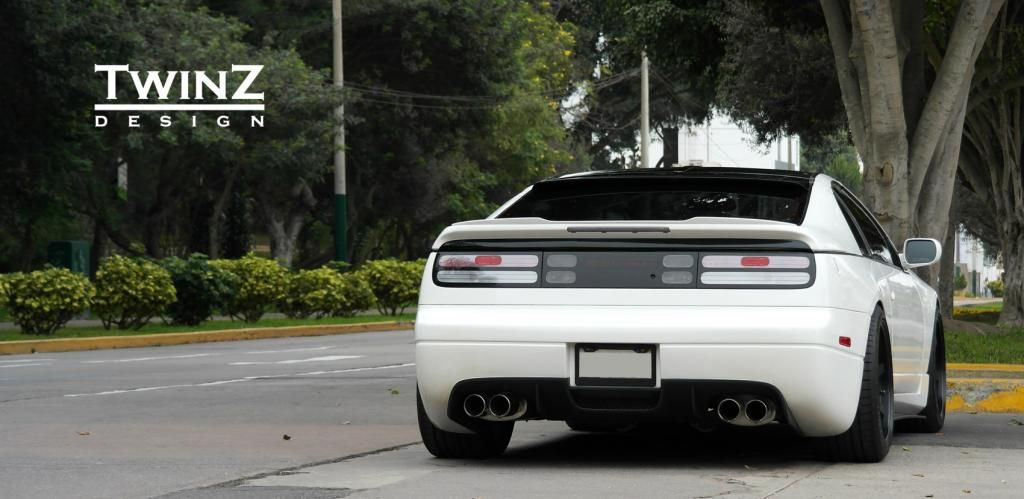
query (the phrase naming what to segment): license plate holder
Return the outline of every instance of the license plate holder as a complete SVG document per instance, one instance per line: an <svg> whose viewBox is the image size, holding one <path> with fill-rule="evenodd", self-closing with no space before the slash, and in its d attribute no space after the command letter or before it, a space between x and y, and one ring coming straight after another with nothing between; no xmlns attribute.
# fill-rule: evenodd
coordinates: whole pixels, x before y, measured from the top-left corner
<svg viewBox="0 0 1024 499"><path fill-rule="evenodd" d="M652 387L656 386L656 349L655 345L633 344L577 344L575 348L575 381L577 386L599 386Z"/></svg>

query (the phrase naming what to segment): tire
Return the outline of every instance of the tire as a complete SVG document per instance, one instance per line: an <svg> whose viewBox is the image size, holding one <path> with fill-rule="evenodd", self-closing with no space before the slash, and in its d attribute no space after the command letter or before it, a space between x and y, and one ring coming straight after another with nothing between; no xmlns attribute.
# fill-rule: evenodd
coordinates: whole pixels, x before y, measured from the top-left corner
<svg viewBox="0 0 1024 499"><path fill-rule="evenodd" d="M920 413L921 417L905 421L905 427L907 431L919 433L937 433L943 429L946 412L946 362L944 332L941 318L937 313L928 370L929 380L928 400L925 409Z"/></svg>
<svg viewBox="0 0 1024 499"><path fill-rule="evenodd" d="M815 439L815 450L820 458L831 461L868 462L880 462L887 456L892 441L894 426L894 401L891 348L883 311L877 307L871 319L865 355L862 382L856 416L850 428L838 436Z"/></svg>
<svg viewBox="0 0 1024 499"><path fill-rule="evenodd" d="M497 456L504 452L508 445L513 431L514 422L488 422L484 432L467 434L448 432L437 428L429 419L426 413L418 389L417 392L417 405L418 425L424 445L431 454L439 458L474 459L487 458Z"/></svg>

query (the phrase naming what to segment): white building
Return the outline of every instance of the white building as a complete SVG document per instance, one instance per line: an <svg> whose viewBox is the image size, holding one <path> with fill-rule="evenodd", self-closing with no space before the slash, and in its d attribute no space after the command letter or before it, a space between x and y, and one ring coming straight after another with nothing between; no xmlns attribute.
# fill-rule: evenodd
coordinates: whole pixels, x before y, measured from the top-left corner
<svg viewBox="0 0 1024 499"><path fill-rule="evenodd" d="M693 164L712 166L800 170L800 148L799 137L795 136L764 146L754 145L753 137L726 116L716 113L709 124L680 128L679 147L679 161L680 165ZM653 167L663 155L663 145L654 133L650 147L650 163ZM789 168L787 161L790 157L794 167Z"/></svg>
<svg viewBox="0 0 1024 499"><path fill-rule="evenodd" d="M986 254L982 242L964 231L960 231L958 234L954 260L958 273L964 275L967 282L966 292L976 296L990 297L991 293L987 286L988 282L1001 279L1003 270L1001 260L994 255Z"/></svg>

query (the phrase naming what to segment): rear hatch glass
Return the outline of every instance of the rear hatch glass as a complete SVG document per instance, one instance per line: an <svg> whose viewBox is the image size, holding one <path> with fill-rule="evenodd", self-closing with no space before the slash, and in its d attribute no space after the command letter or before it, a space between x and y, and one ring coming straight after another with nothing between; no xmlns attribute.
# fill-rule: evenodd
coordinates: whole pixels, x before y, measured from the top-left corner
<svg viewBox="0 0 1024 499"><path fill-rule="evenodd" d="M696 217L717 217L758 219L801 224L807 206L808 188L805 184L782 180L727 178L666 178L661 176L652 178L622 178L606 177L561 179L538 183L526 194L501 213L497 218L536 217L552 221L588 221L685 220Z"/></svg>

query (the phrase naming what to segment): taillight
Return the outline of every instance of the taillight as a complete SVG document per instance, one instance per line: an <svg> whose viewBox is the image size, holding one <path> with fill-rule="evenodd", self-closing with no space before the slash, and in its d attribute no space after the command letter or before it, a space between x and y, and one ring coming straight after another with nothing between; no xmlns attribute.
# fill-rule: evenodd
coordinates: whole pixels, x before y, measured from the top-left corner
<svg viewBox="0 0 1024 499"><path fill-rule="evenodd" d="M538 284L540 255L535 253L519 253L499 254L490 253L486 254L439 254L434 276L438 283L453 285L484 286L489 285L530 286Z"/></svg>
<svg viewBox="0 0 1024 499"><path fill-rule="evenodd" d="M701 259L701 271L698 282L704 287L745 287L768 288L774 287L789 288L805 287L811 283L813 276L812 257L808 255L774 254L745 255L741 254L702 254Z"/></svg>
<svg viewBox="0 0 1024 499"><path fill-rule="evenodd" d="M670 250L661 248L639 249L608 249L600 247L583 249L525 250L491 249L442 250L437 256L433 271L434 283L441 286L495 287L586 288L649 289L722 288L801 288L811 286L815 274L813 254L775 251L752 252L700 251L684 248Z"/></svg>
<svg viewBox="0 0 1024 499"><path fill-rule="evenodd" d="M536 267L539 262L539 256L532 254L506 254L502 255L492 254L442 254L438 260L438 266L447 269L454 269L484 267L505 268L527 268Z"/></svg>
<svg viewBox="0 0 1024 499"><path fill-rule="evenodd" d="M712 255L702 255L701 264L704 268L727 269L761 268L766 269L805 269L810 267L811 262L809 256L779 255Z"/></svg>

